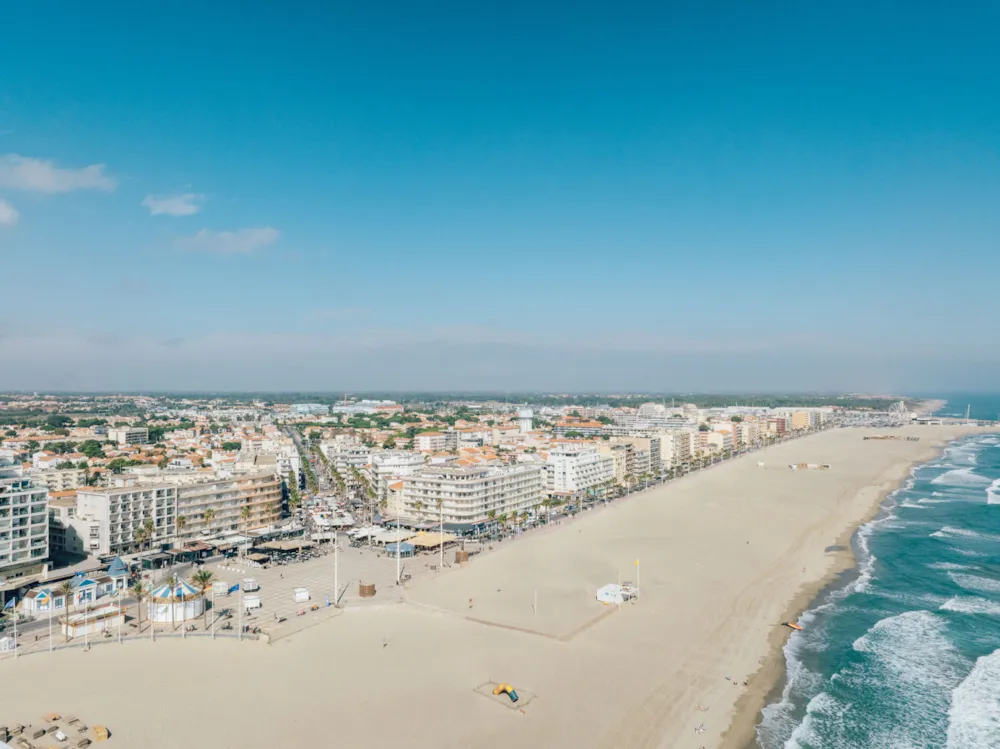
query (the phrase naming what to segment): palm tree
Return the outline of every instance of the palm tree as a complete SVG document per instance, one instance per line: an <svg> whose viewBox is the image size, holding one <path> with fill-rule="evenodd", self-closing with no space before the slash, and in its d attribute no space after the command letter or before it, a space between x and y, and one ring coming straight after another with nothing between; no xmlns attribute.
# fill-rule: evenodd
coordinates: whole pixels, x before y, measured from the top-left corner
<svg viewBox="0 0 1000 749"><path fill-rule="evenodd" d="M214 509L208 508L203 514L203 518L206 526L210 526L215 517L216 513Z"/></svg>
<svg viewBox="0 0 1000 749"><path fill-rule="evenodd" d="M422 501L418 501L414 503L414 507L417 511L419 518L422 519L423 517L423 510L425 505Z"/></svg>
<svg viewBox="0 0 1000 749"><path fill-rule="evenodd" d="M491 534L494 529L496 517L496 511L491 509L487 513L488 520L490 521L491 527Z"/></svg>
<svg viewBox="0 0 1000 749"><path fill-rule="evenodd" d="M501 529L501 538L502 538L505 530L508 519L507 513L502 513L499 517L499 521Z"/></svg>
<svg viewBox="0 0 1000 749"><path fill-rule="evenodd" d="M163 582L169 589L168 601L171 609L172 632L175 628L175 594L180 581L179 577L172 572L164 578Z"/></svg>
<svg viewBox="0 0 1000 749"><path fill-rule="evenodd" d="M69 608L71 597L73 593L73 587L71 582L68 580L61 583L56 589L56 593L63 598L63 607L65 611L65 615L67 620L67 625L64 631L64 642L68 640L68 630L69 632L68 622Z"/></svg>
<svg viewBox="0 0 1000 749"><path fill-rule="evenodd" d="M250 506L246 503L241 510L240 516L242 521L244 524L244 536L248 530L249 522L252 512Z"/></svg>
<svg viewBox="0 0 1000 749"><path fill-rule="evenodd" d="M176 524L178 535L185 529L187 522L185 517L179 515L176 519Z"/></svg>
<svg viewBox="0 0 1000 749"><path fill-rule="evenodd" d="M205 629L208 630L208 616L207 591L211 589L214 581L214 574L207 570L202 569L195 573L191 578L191 582L200 592L203 602L203 607L205 619Z"/></svg>
<svg viewBox="0 0 1000 749"><path fill-rule="evenodd" d="M147 594L147 586L140 577L130 587L130 591L137 601L137 614L139 631L141 634L141 606L143 601Z"/></svg>

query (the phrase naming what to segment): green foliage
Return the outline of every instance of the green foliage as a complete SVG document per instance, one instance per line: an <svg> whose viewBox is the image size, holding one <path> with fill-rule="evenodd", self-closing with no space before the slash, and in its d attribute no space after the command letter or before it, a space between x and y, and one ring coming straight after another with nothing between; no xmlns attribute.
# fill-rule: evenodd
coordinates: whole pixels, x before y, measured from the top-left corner
<svg viewBox="0 0 1000 749"><path fill-rule="evenodd" d="M89 458L103 458L105 457L101 443L96 440L87 440L77 445L77 450Z"/></svg>
<svg viewBox="0 0 1000 749"><path fill-rule="evenodd" d="M706 424L700 424L698 428L699 432L706 432L710 431L710 427Z"/></svg>
<svg viewBox="0 0 1000 749"><path fill-rule="evenodd" d="M73 424L73 420L65 415L57 414L51 414L45 418L45 423L54 429L58 428L62 428Z"/></svg>
<svg viewBox="0 0 1000 749"><path fill-rule="evenodd" d="M82 428L87 428L95 426L102 426L107 424L106 419L96 418L85 418L77 421L75 426Z"/></svg>
<svg viewBox="0 0 1000 749"><path fill-rule="evenodd" d="M740 423L744 420L741 416L737 415L733 415L732 417L731 415L730 421L734 423Z"/></svg>
<svg viewBox="0 0 1000 749"><path fill-rule="evenodd" d="M17 437L18 433L18 432L12 429L10 429L5 431L5 436L10 437Z"/></svg>
<svg viewBox="0 0 1000 749"><path fill-rule="evenodd" d="M241 443L238 441L227 441L222 443L222 449L226 451L236 451L241 449Z"/></svg>
<svg viewBox="0 0 1000 749"><path fill-rule="evenodd" d="M29 453L37 452L40 446L38 442L34 440L30 440L27 444L26 448Z"/></svg>

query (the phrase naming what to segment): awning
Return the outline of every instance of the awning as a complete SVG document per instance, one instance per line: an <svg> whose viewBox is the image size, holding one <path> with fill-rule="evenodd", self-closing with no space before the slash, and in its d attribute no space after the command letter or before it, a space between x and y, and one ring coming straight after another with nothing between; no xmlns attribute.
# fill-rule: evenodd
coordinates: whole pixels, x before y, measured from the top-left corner
<svg viewBox="0 0 1000 749"><path fill-rule="evenodd" d="M403 542L399 544L398 553L402 555L414 553L415 548L412 544ZM386 552L390 554L397 554L397 544L393 543L385 545Z"/></svg>
<svg viewBox="0 0 1000 749"><path fill-rule="evenodd" d="M409 543L420 548L435 548L449 542L456 540L455 534L435 532L422 532L409 539Z"/></svg>

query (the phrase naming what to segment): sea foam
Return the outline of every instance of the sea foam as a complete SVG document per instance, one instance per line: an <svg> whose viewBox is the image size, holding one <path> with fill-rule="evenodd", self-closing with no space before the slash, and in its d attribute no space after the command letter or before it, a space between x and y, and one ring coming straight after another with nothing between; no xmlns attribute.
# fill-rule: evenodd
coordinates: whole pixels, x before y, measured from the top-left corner
<svg viewBox="0 0 1000 749"><path fill-rule="evenodd" d="M956 584L965 589L985 593L991 593L995 594L1000 593L1000 580L989 578L958 572L949 572L948 575Z"/></svg>
<svg viewBox="0 0 1000 749"><path fill-rule="evenodd" d="M948 712L947 749L981 749L1000 746L1000 691L995 687L1000 681L1000 649L990 654L979 658L969 674L952 692L950 708Z"/></svg>
<svg viewBox="0 0 1000 749"><path fill-rule="evenodd" d="M950 599L940 606L940 610L968 614L979 614L996 616L1000 616L1000 604L987 599L975 597L955 597Z"/></svg>
<svg viewBox="0 0 1000 749"><path fill-rule="evenodd" d="M963 467L950 470L943 474L931 480L930 484L952 486L966 486L990 483L990 479L984 477L974 472L973 468L969 467Z"/></svg>

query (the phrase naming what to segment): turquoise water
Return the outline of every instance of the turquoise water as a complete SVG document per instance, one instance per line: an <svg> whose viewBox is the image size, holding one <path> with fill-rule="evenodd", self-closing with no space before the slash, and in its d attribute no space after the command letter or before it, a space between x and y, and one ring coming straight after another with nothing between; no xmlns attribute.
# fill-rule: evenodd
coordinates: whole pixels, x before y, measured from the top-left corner
<svg viewBox="0 0 1000 749"><path fill-rule="evenodd" d="M788 677L781 697L765 709L757 741L765 749L994 749L1000 747L1000 437L980 436L953 443L939 459L915 469L906 485L888 499L878 519L860 529L853 540L859 564L857 573L826 591L800 619L805 631L791 635L785 649Z"/></svg>

